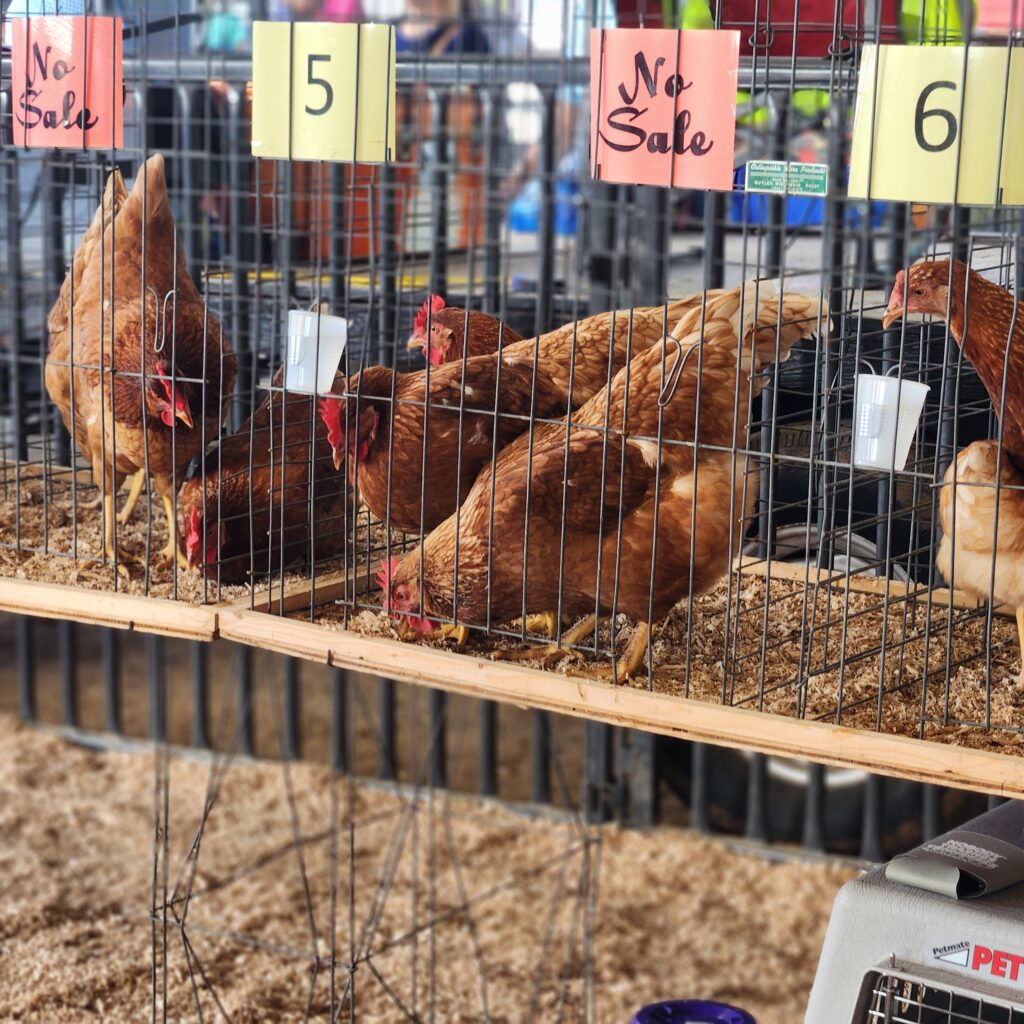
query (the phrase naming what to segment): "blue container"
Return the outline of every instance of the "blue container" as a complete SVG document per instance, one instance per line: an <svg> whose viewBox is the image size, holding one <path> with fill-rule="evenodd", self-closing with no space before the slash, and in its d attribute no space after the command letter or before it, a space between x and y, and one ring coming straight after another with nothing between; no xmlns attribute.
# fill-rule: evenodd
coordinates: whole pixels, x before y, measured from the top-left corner
<svg viewBox="0 0 1024 1024"><path fill-rule="evenodd" d="M511 230L529 233L537 232L539 228L540 208L543 197L541 183L538 179L534 178L529 180L510 203L508 213L508 225ZM552 201L554 205L554 231L561 236L573 236L576 230L577 216L576 197L579 192L579 184L574 179L560 178L554 182L554 193Z"/></svg>
<svg viewBox="0 0 1024 1024"><path fill-rule="evenodd" d="M631 1024L756 1024L755 1019L745 1011L723 1003L700 1000L674 1000L648 1005L637 1012L633 1018Z"/></svg>

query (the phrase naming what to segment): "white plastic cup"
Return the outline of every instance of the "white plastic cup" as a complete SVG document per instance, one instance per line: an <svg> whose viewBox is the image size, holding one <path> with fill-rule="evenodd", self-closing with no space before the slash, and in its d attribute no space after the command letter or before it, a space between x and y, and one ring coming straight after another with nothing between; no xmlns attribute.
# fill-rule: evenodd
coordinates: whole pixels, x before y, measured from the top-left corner
<svg viewBox="0 0 1024 1024"><path fill-rule="evenodd" d="M905 468L912 443L930 386L919 382L871 374L858 374L855 402L853 449L853 462L858 468L901 471Z"/></svg>
<svg viewBox="0 0 1024 1024"><path fill-rule="evenodd" d="M288 339L285 378L285 389L308 394L325 394L330 392L347 342L347 320L342 317L300 310L290 310L288 314Z"/></svg>

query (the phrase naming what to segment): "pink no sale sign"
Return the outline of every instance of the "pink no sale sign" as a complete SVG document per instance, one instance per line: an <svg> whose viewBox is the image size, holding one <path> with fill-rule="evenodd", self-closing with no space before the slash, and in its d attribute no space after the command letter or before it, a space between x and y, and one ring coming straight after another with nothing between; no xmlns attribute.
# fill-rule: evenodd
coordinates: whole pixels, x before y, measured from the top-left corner
<svg viewBox="0 0 1024 1024"><path fill-rule="evenodd" d="M120 148L123 144L122 28L121 18L85 16L32 16L12 20L12 64L13 142L19 146L50 148Z"/></svg>
<svg viewBox="0 0 1024 1024"><path fill-rule="evenodd" d="M591 166L594 179L623 183L728 190L732 188L739 50L738 31L695 30L595 29L591 31Z"/></svg>

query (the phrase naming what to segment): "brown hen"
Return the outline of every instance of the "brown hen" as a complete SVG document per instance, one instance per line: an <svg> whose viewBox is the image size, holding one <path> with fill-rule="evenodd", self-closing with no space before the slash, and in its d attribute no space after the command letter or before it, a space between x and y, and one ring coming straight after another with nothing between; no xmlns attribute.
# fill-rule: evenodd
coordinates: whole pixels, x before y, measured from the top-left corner
<svg viewBox="0 0 1024 1024"><path fill-rule="evenodd" d="M383 367L371 367L350 378L341 399L326 399L321 406L338 467L347 462L348 479L372 513L395 529L417 534L433 528L455 511L479 472L498 450L529 428L530 411L536 419L559 419L591 398L627 360L627 354L645 350L662 339L665 306L596 315L541 336L504 347L499 361L497 353L411 373L398 373ZM667 318L670 325L701 302L699 296L669 304ZM424 408L429 379L430 397L425 429ZM498 412L496 438L494 432L496 403Z"/></svg>
<svg viewBox="0 0 1024 1024"><path fill-rule="evenodd" d="M108 182L104 202L86 233L49 318L50 347L44 376L47 390L104 494L104 556L118 562L122 573L129 558L116 549L112 500L126 475L143 470L153 477L167 512L169 539L159 564L166 567L184 559L178 548L172 501L188 461L202 449L205 440L215 438L234 384L236 361L215 317L208 315L187 270L183 253L178 249L161 155L149 158L127 196L116 170Z"/></svg>
<svg viewBox="0 0 1024 1024"><path fill-rule="evenodd" d="M1009 292L957 260L947 260L934 260L916 264L907 272L898 273L882 323L887 328L906 313L918 313L947 319L950 332L977 373L1001 422L1001 436L1003 447L1020 473L1024 473L1024 304L1017 304ZM1007 382L1005 406L1003 400L1004 368ZM908 298L904 309L904 292Z"/></svg>
<svg viewBox="0 0 1024 1024"><path fill-rule="evenodd" d="M453 362L462 361L464 352L470 357L490 354L524 339L505 323L485 313L447 306L443 296L431 294L415 316L413 332L407 344L408 349L421 349L431 365L438 366Z"/></svg>
<svg viewBox="0 0 1024 1024"><path fill-rule="evenodd" d="M936 559L937 566L950 585L984 601L992 601L1015 608L1022 659L1021 677L1024 681L1024 493L1019 489L1024 487L1024 306L1005 290L957 260L938 260L919 263L897 275L883 322L888 327L906 312L948 318L949 330L976 371L1000 420L1002 456L997 441L975 442L962 451L947 469L940 497L940 519L943 533ZM1004 370L1007 387L1003 398Z"/></svg>
<svg viewBox="0 0 1024 1024"><path fill-rule="evenodd" d="M745 460L733 451L746 437L750 397L764 387L763 366L786 357L795 342L820 330L825 307L810 297L789 293L779 302L762 291L757 306L758 331L753 332L754 286L748 286L741 320L739 289L713 298L707 303L703 331L699 305L681 318L671 338L640 353L618 373L607 390L596 395L565 423L547 424L511 443L479 477L461 509L422 542L424 574L420 585L420 548L382 570L386 609L418 631L431 630L436 619L447 618L482 625L555 608L565 614L589 616L561 639L576 643L595 629L594 611L624 613L641 622L615 672L628 677L642 662L650 637L649 623L659 623L683 596L711 588L726 571L742 540L742 521L756 494L756 477L750 476L744 488ZM565 651L547 647L521 656L546 658ZM457 602L454 589L456 536L458 551Z"/></svg>
<svg viewBox="0 0 1024 1024"><path fill-rule="evenodd" d="M308 561L311 551L316 560L338 553L344 536L338 519L343 489L342 479L335 470L325 425L315 409L312 397L283 390L283 368L275 375L266 398L238 430L207 450L200 465L190 474L178 496L187 561L220 582L235 583L254 575L272 573L299 561Z"/></svg>

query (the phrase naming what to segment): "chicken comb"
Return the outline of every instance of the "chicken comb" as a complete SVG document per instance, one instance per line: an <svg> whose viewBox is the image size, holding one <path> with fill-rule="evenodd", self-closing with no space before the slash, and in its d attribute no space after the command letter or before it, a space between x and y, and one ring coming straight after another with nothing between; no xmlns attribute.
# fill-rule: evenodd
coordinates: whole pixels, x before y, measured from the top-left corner
<svg viewBox="0 0 1024 1024"><path fill-rule="evenodd" d="M400 564L400 559L396 556L391 556L390 560L382 558L380 567L376 575L376 580L380 589L386 592L390 592L390 580Z"/></svg>
<svg viewBox="0 0 1024 1024"><path fill-rule="evenodd" d="M446 307L445 299L441 296L436 294L432 294L425 300L417 314L414 321L413 337L424 337L429 316L437 312Z"/></svg>
<svg viewBox="0 0 1024 1024"><path fill-rule="evenodd" d="M376 575L376 583L383 593L382 608L385 612L390 612L391 596L391 587L390 582L400 563L400 559L396 556L391 556L390 560L382 559L380 567Z"/></svg>
<svg viewBox="0 0 1024 1024"><path fill-rule="evenodd" d="M317 404L322 419L328 430L328 442L336 448L341 440L342 433L340 411L341 401L337 398L319 398Z"/></svg>
<svg viewBox="0 0 1024 1024"><path fill-rule="evenodd" d="M200 532L202 523L202 517L197 505L191 511L188 522L188 532L186 538L186 548L192 548L198 545L201 536Z"/></svg>

